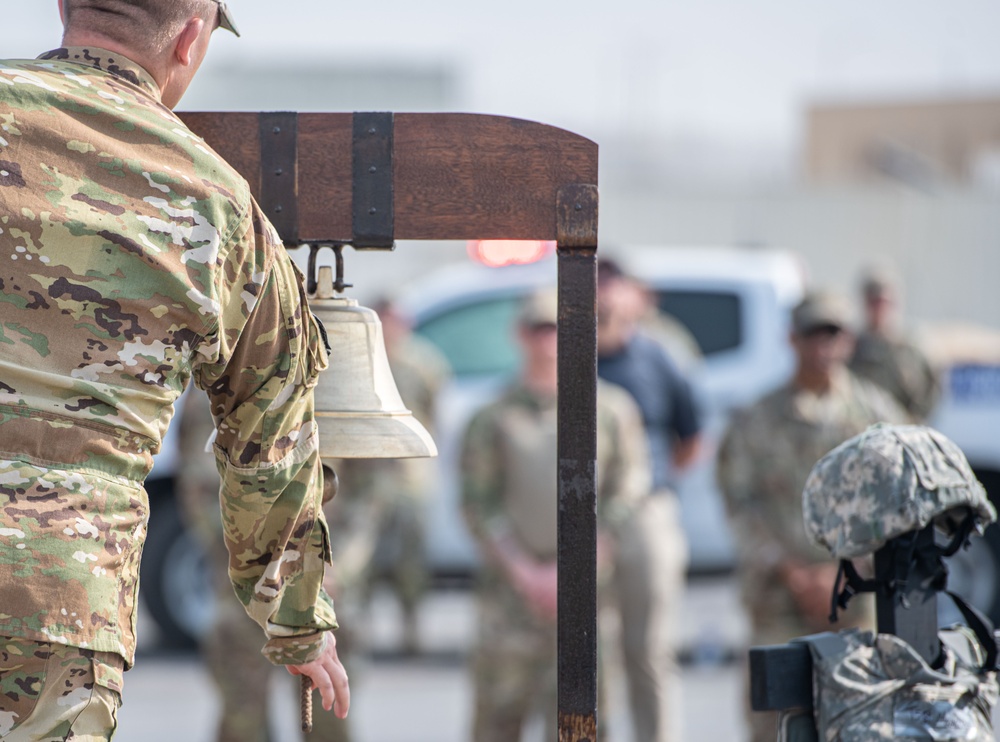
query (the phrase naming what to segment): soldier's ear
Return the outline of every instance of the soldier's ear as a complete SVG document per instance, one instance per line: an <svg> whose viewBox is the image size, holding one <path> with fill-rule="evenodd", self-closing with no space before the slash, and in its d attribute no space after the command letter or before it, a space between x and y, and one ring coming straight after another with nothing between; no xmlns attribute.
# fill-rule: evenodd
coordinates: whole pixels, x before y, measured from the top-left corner
<svg viewBox="0 0 1000 742"><path fill-rule="evenodd" d="M196 45L205 25L204 19L197 17L193 17L187 21L175 40L173 53L177 61L184 67L188 67L200 60L196 60Z"/></svg>

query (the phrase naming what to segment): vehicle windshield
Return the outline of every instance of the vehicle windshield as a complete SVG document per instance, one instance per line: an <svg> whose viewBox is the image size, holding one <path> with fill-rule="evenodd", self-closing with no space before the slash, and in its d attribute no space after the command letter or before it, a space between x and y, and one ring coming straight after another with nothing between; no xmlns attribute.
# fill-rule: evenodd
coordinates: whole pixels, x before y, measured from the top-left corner
<svg viewBox="0 0 1000 742"><path fill-rule="evenodd" d="M512 330L521 297L517 295L484 298L453 306L418 323L415 331L436 345L448 360L456 377L484 375L512 375L519 365L519 350ZM673 290L657 294L659 308L677 319L689 330L705 356L737 348L742 342L742 321L740 300L736 293Z"/></svg>
<svg viewBox="0 0 1000 742"><path fill-rule="evenodd" d="M658 293L658 305L660 310L680 321L694 337L704 357L739 347L742 342L742 327L741 306L738 294L727 292L715 292L673 290Z"/></svg>

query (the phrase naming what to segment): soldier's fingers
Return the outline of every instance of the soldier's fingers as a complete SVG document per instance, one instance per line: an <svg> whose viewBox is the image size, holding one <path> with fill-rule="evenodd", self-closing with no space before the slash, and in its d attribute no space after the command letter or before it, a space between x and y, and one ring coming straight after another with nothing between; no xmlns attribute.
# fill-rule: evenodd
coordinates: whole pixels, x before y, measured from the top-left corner
<svg viewBox="0 0 1000 742"><path fill-rule="evenodd" d="M337 717L342 719L347 717L350 705L350 695L349 680L346 671L341 663L337 660L332 663L333 666L329 668L329 674L332 684L335 696L334 712Z"/></svg>
<svg viewBox="0 0 1000 742"><path fill-rule="evenodd" d="M309 675L312 680L314 686L320 693L323 707L328 711L332 709L336 700L336 696L334 687L329 670L327 668L325 663L318 665L315 672L310 672Z"/></svg>

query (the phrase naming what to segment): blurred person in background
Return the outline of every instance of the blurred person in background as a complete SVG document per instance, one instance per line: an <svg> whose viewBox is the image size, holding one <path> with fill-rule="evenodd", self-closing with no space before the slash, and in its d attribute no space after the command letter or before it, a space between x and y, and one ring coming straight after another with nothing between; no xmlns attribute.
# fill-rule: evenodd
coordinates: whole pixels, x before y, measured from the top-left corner
<svg viewBox="0 0 1000 742"><path fill-rule="evenodd" d="M419 605L429 583L425 552L427 498L433 486L437 460L413 458L360 460L351 462L351 482L361 490L361 495L376 498L383 504L384 511L380 526L370 589L380 582L388 582L401 604L403 622L402 648L406 654L417 654L420 649L418 614ZM433 437L436 403L439 392L452 376L447 361L434 345L411 332L411 323L388 299L373 302L372 308L379 314L388 361L402 401Z"/></svg>
<svg viewBox="0 0 1000 742"><path fill-rule="evenodd" d="M229 557L222 539L223 527L218 504L220 482L213 458L205 446L215 428L206 399L186 394L179 423L181 427L178 475L178 496L184 520L205 551L214 597L214 621L199 648L219 695L220 713L216 742L269 742L282 736L274 733L269 706L270 688L275 678L274 667L260 653L259 628L247 617L234 594L228 577ZM338 616L345 624L338 632L338 657L354 678L366 648L365 624L366 588L385 501L372 493L364 460L324 461L333 466L339 481L335 497L326 501L323 508L329 528L331 546L337 562L325 572L324 589L336 601ZM312 733L304 735L306 742L350 742L350 721L330 714L316 714ZM333 482L335 478L327 472L326 481Z"/></svg>
<svg viewBox="0 0 1000 742"><path fill-rule="evenodd" d="M347 459L331 462L339 480L338 495L324 506L336 562L327 572L324 587L337 602L338 614L347 628L340 629L338 645L341 661L355 676L368 644L364 629L370 584L376 576L373 569L377 548L389 548L388 570L403 606L404 647L409 653L418 651L416 609L427 582L424 554L423 505L434 462L423 459ZM216 742L268 742L270 738L268 698L272 675L271 666L258 652L257 628L240 609L228 580L228 555L221 540L222 526L218 505L219 480L213 457L204 451L205 444L215 427L207 406L200 397L187 396L181 417L179 495L186 522L205 548L215 595L216 615L214 623L202 646L203 656L220 696L221 710ZM382 322L386 350L396 385L405 404L428 430L432 430L436 393L451 374L446 362L433 347L410 334L408 325L387 300L373 304ZM349 722L326 714L315 717L313 731L304 739L346 742L351 738Z"/></svg>
<svg viewBox="0 0 1000 742"><path fill-rule="evenodd" d="M697 340L684 324L671 314L660 309L657 292L634 276L622 276L626 291L630 291L634 298L635 306L634 310L639 330L663 346L670 358L682 373L688 376L697 373L697 367L704 358Z"/></svg>
<svg viewBox="0 0 1000 742"><path fill-rule="evenodd" d="M906 415L889 394L870 382L857 378L846 368L853 344L846 301L836 294L811 293L793 310L791 341L797 364L791 380L734 417L721 443L717 471L736 541L742 598L751 626L751 646L780 644L798 636L851 627L874 628L874 604L870 597L854 600L835 625L829 621L832 592L838 565L808 541L803 524L802 492L810 470L820 457L876 422L905 422ZM776 737L776 714L750 712L748 720L753 742L772 742Z"/></svg>
<svg viewBox="0 0 1000 742"><path fill-rule="evenodd" d="M554 291L534 294L525 301L519 313L516 331L523 359L519 377L498 400L475 413L466 430L461 462L463 512L483 557L477 592L479 623L472 667L475 699L472 742L514 742L521 739L526 720L534 713L543 714L546 740L553 742L557 739L557 627L557 481L557 299ZM598 586L602 593L611 575L617 550L627 547L627 524L635 520L635 509L649 493L649 465L639 412L628 394L619 388L600 382L597 397L597 460Z"/></svg>
<svg viewBox="0 0 1000 742"><path fill-rule="evenodd" d="M691 385L663 346L639 329L640 316L648 311L648 303L636 301L636 283L614 262L602 259L598 263L598 373L600 378L624 388L638 404L650 454L652 496L644 499L638 512L624 527L628 534L616 554L614 586L621 619L623 665L627 679L632 720L637 742L663 742L676 739L680 721L678 667L675 648L680 634L680 604L683 594L688 554L676 493L676 478L696 460L701 447L701 425Z"/></svg>
<svg viewBox="0 0 1000 742"><path fill-rule="evenodd" d="M217 687L220 696L221 714L216 738L218 742L270 742L274 737L269 725L268 698L273 666L259 653L258 628L246 615L233 593L228 574L229 556L224 544L222 519L219 507L220 480L214 457L205 447L216 428L207 400L199 395L189 394L183 397L177 423L180 427L177 475L177 495L183 521L204 551L214 602L213 623L199 644L204 662Z"/></svg>
<svg viewBox="0 0 1000 742"><path fill-rule="evenodd" d="M890 393L909 415L913 422L923 422L927 420L940 397L941 387L939 374L922 351L907 337L900 326L901 292L898 277L889 269L883 266L868 268L863 276L860 287L864 306L865 326L858 336L849 365L854 373L875 383Z"/></svg>

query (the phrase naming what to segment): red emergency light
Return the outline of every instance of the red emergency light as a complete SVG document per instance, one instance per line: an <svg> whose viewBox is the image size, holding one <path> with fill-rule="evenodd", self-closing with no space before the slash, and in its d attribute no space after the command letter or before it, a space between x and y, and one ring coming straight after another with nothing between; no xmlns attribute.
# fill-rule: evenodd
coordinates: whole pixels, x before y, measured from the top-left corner
<svg viewBox="0 0 1000 742"><path fill-rule="evenodd" d="M556 248L556 241L532 240L470 240L467 244L467 252L472 259L490 267L500 267L504 266L534 263L553 253Z"/></svg>

